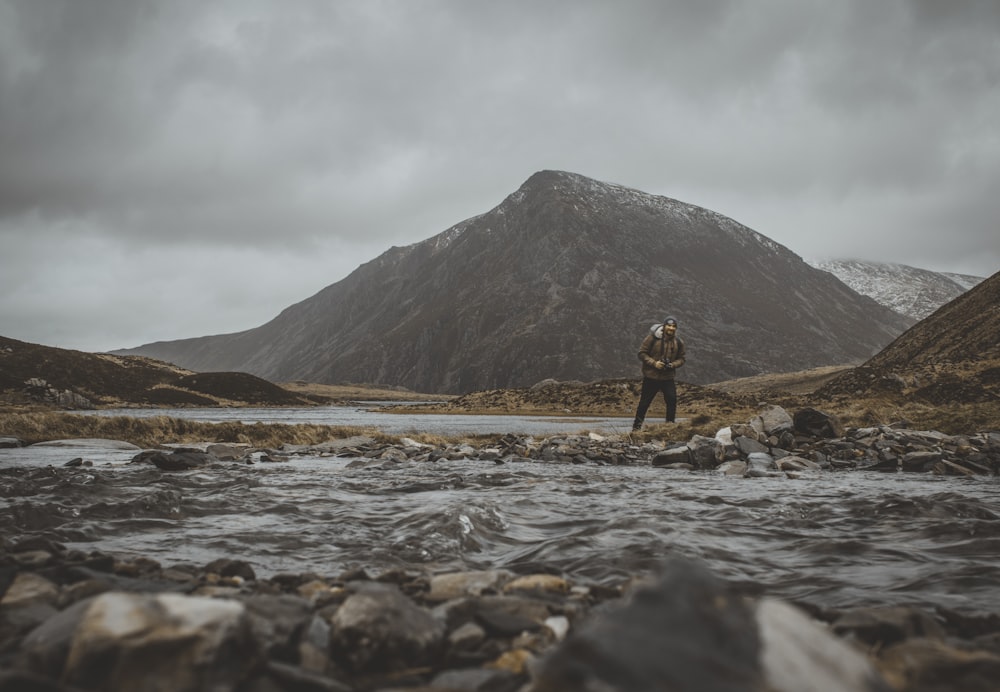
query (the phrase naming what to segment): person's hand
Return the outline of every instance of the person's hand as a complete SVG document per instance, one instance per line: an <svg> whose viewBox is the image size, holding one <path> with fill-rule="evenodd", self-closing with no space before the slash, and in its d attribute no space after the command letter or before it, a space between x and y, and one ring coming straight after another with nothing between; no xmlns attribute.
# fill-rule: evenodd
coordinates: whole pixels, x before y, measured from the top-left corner
<svg viewBox="0 0 1000 692"><path fill-rule="evenodd" d="M665 362L664 364L664 361L658 361L655 363L655 367L660 370L664 370L667 366Z"/></svg>
<svg viewBox="0 0 1000 692"><path fill-rule="evenodd" d="M666 361L664 364L664 367L667 368L672 368L673 366L671 362L670 361Z"/></svg>

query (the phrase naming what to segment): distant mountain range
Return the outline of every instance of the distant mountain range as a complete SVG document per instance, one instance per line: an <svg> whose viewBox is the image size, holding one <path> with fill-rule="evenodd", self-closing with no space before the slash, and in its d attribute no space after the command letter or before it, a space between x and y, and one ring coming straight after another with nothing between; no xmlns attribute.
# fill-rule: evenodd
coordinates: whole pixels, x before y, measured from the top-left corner
<svg viewBox="0 0 1000 692"><path fill-rule="evenodd" d="M850 288L830 273L813 267L785 247L721 214L690 204L565 172L543 171L532 176L494 209L462 222L423 242L390 250L263 325L243 332L151 344L115 353L152 356L197 371L244 371L275 382L302 380L324 383L358 382L402 386L422 392L461 393L486 389L528 386L545 379L590 381L638 375L637 347L652 323L674 315L690 355L680 377L688 382L705 383L768 372L788 371L866 360L915 322Z"/></svg>
<svg viewBox="0 0 1000 692"><path fill-rule="evenodd" d="M847 259L810 262L815 267L832 273L856 292L870 297L885 306L917 320L923 319L942 306L983 281L984 277L950 273L941 273L900 264Z"/></svg>

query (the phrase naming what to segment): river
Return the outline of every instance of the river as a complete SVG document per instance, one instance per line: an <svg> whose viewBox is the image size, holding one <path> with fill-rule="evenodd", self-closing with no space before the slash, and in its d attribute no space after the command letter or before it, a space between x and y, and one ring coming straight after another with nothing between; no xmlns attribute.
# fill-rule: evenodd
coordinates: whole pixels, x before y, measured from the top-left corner
<svg viewBox="0 0 1000 692"><path fill-rule="evenodd" d="M127 463L136 452L97 441L0 450L0 531L9 538L43 535L73 548L152 557L164 564L205 563L220 557L247 559L261 578L284 572L313 572L329 577L360 566L374 574L396 567L442 571L505 568L520 572L555 571L584 582L614 584L649 571L671 553L701 559L725 579L757 585L771 595L833 608L857 605L922 604L971 613L1000 612L1000 589L996 588L1000 554L1000 481L995 477L957 478L928 475L829 471L808 479L722 477L708 472L673 471L647 466L606 466L525 462L501 464L467 460L358 466L351 458L303 456L284 463L220 464L178 474ZM622 420L591 421L505 417L452 416L449 422L393 413L405 420L369 412L348 425L374 425L392 432L495 432L493 418L506 420L504 431L549 434L586 429L614 432ZM279 422L307 422L272 411L231 410L248 423L267 414ZM61 465L81 455L94 466L67 468Z"/></svg>

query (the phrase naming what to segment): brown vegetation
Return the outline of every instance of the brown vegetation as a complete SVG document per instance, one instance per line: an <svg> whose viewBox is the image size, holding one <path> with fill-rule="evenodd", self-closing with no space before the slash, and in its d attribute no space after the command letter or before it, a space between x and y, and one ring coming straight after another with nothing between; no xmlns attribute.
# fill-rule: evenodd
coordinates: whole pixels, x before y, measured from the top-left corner
<svg viewBox="0 0 1000 692"><path fill-rule="evenodd" d="M302 381L281 383L281 387L295 394L315 401L327 403L350 402L421 402L428 401L439 402L454 399L453 395L430 394L415 392L402 387L394 388L377 387L363 384L341 384L337 385L310 383Z"/></svg>
<svg viewBox="0 0 1000 692"><path fill-rule="evenodd" d="M172 364L144 357L88 353L27 343L0 336L0 402L9 406L51 403L52 393L67 392L83 397L94 405L114 407L128 405L157 406L271 406L308 405L314 402L260 378L244 373L197 373L181 369Z"/></svg>
<svg viewBox="0 0 1000 692"><path fill-rule="evenodd" d="M377 440L394 441L394 437L382 433L374 428L304 424L281 424L259 423L247 424L236 422L207 423L163 416L140 418L121 416L112 417L54 412L20 412L16 413L0 413L0 436L16 437L26 444L52 440L90 438L126 441L141 447L151 448L165 443L241 443L263 448L276 448L283 444L312 445L356 435L366 435Z"/></svg>

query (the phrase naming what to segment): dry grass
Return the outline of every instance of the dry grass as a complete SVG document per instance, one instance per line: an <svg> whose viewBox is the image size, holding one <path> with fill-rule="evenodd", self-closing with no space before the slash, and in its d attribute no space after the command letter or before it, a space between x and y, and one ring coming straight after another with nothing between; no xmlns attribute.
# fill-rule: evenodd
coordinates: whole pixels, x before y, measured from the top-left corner
<svg viewBox="0 0 1000 692"><path fill-rule="evenodd" d="M44 413L0 413L0 435L16 437L28 444L59 439L96 438L126 441L147 448L167 443L221 442L248 444L259 447L278 447L283 443L309 445L356 435L367 435L379 440L392 441L389 437L375 429L340 426L268 424L261 423L245 424L237 422L207 423L160 416L148 418L108 417L50 412Z"/></svg>
<svg viewBox="0 0 1000 692"><path fill-rule="evenodd" d="M851 369L853 365L838 365L814 368L807 370L794 372L766 374L736 379L715 383L707 386L724 392L738 394L753 394L763 392L782 392L795 395L804 394L810 394L838 375Z"/></svg>
<svg viewBox="0 0 1000 692"><path fill-rule="evenodd" d="M1000 401L970 404L949 404L940 406L918 401L901 402L883 399L868 398L851 401L837 401L816 407L836 414L849 427L861 427L906 422L911 428L937 431L953 435L969 434L988 431L1000 431Z"/></svg>
<svg viewBox="0 0 1000 692"><path fill-rule="evenodd" d="M383 388L360 384L351 384L335 385L311 383L297 381L279 384L283 388L298 395L333 401L401 401L412 402L449 400L455 397L448 395L418 393L405 389Z"/></svg>
<svg viewBox="0 0 1000 692"><path fill-rule="evenodd" d="M432 434L412 433L400 436L387 434L373 427L331 426L308 424L246 424L238 422L208 423L163 416L136 418L124 416L108 417L45 411L0 413L0 437L15 437L27 444L62 439L95 438L125 441L144 448L152 448L171 443L189 444L210 442L247 444L258 448L277 448L286 443L294 445L314 445L355 436L367 436L380 443L393 444L405 437L423 444L442 446L459 442L478 444L497 439L497 435L467 435L450 438Z"/></svg>

